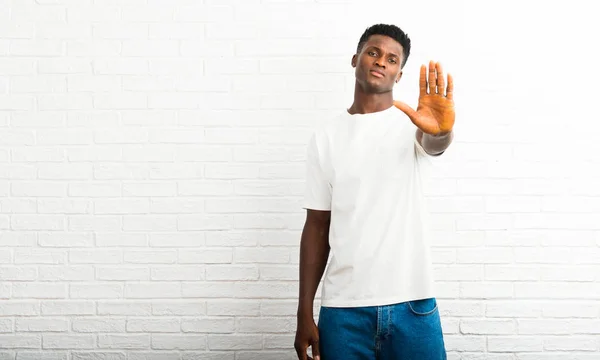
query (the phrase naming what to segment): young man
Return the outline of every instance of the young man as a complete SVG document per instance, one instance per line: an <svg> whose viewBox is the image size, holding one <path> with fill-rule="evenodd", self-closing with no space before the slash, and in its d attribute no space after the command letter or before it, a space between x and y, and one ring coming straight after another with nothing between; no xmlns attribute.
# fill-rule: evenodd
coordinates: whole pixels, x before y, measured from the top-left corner
<svg viewBox="0 0 600 360"><path fill-rule="evenodd" d="M416 111L401 101L393 101L392 88L401 79L402 71L410 52L410 40L402 30L392 25L377 24L367 29L359 40L357 51L351 61L356 77L354 102L347 110L315 132L308 145L306 190L304 207L307 211L300 247L300 284L295 347L299 360L440 360L447 359L436 299L434 293L422 184L424 168L429 156L440 156L452 142L454 121L453 80L449 74L447 85L440 64L429 62L429 69L421 65L419 102ZM318 327L313 318L314 298L330 254L331 259L324 281ZM312 357L307 354L310 346Z"/></svg>

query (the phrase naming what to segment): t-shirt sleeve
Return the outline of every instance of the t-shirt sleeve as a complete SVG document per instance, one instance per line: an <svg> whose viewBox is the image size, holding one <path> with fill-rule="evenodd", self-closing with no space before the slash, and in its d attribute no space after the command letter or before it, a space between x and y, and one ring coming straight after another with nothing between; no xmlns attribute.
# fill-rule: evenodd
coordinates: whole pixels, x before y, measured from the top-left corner
<svg viewBox="0 0 600 360"><path fill-rule="evenodd" d="M316 134L313 134L307 146L305 189L303 204L303 209L324 210L331 210L331 186L324 170L324 157L319 148Z"/></svg>
<svg viewBox="0 0 600 360"><path fill-rule="evenodd" d="M418 157L422 157L428 159L437 157L443 154L443 152L439 154L434 155L428 154L420 143L417 137L417 131L415 131L412 136L414 141L415 150Z"/></svg>

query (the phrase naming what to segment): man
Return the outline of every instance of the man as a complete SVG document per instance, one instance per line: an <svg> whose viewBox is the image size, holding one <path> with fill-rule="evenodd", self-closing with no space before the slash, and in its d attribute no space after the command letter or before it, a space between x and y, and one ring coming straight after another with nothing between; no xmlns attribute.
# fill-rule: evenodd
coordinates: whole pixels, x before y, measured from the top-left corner
<svg viewBox="0 0 600 360"><path fill-rule="evenodd" d="M422 190L423 174L428 157L441 155L452 143L454 122L453 81L450 75L446 84L440 63L430 62L428 71L424 64L420 71L420 97L416 111L402 102L393 100L392 88L401 79L402 71L410 52L410 39L401 29L392 25L379 24L368 28L360 38L357 50L351 61L356 76L354 102L347 110L315 132L308 145L306 190L304 208L308 211L300 244L300 283L295 346L299 359L332 360L434 360L447 359L436 299L434 295L425 206ZM324 279L318 327L313 318L314 297L331 253L331 260ZM309 346L313 357L307 355Z"/></svg>

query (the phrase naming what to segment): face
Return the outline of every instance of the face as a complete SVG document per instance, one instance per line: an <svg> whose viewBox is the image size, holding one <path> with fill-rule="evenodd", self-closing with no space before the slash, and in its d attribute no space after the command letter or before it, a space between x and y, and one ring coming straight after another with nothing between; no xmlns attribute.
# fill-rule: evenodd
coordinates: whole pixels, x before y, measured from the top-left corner
<svg viewBox="0 0 600 360"><path fill-rule="evenodd" d="M402 75L401 65L403 53L402 46L395 40L387 36L381 35L372 35L363 46L359 53L353 56L352 61L352 66L356 69L355 74L357 82L361 85L365 92L374 93L380 93L392 91L394 85L399 81Z"/></svg>

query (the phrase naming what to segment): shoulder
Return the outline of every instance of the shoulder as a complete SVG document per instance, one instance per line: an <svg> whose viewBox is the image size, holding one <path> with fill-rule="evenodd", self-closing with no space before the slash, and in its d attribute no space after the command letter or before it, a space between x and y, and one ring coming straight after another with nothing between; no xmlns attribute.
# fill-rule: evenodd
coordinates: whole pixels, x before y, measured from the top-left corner
<svg viewBox="0 0 600 360"><path fill-rule="evenodd" d="M320 122L313 127L310 138L310 142L317 145L324 145L331 140L334 135L339 133L341 128L344 126L345 120L344 113L338 113L331 116Z"/></svg>

